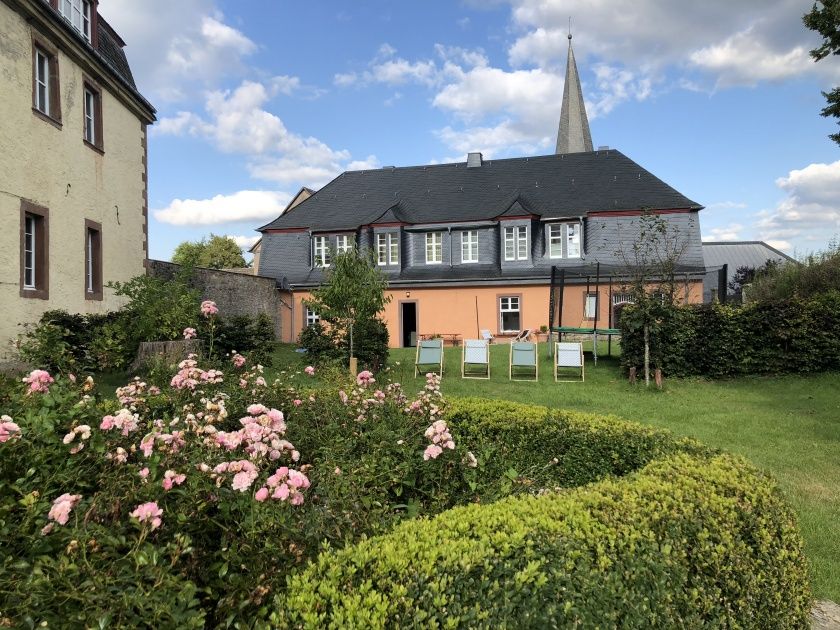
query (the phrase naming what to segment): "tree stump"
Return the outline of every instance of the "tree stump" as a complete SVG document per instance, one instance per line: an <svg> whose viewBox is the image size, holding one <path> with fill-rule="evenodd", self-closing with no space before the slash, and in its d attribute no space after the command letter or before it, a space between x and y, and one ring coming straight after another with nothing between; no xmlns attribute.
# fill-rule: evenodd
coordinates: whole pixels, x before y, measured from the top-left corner
<svg viewBox="0 0 840 630"><path fill-rule="evenodd" d="M629 380L630 384L635 385L637 381L637 368L632 366L629 370Z"/></svg>
<svg viewBox="0 0 840 630"><path fill-rule="evenodd" d="M655 383L657 387L657 388L662 389L663 385L663 379L662 372L660 368L656 368L655 371Z"/></svg>

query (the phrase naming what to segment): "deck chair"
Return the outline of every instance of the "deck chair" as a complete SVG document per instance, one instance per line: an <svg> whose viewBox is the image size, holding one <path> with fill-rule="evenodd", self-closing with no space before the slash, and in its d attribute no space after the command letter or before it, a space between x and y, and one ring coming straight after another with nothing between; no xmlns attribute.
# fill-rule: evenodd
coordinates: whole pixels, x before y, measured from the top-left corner
<svg viewBox="0 0 840 630"><path fill-rule="evenodd" d="M440 337L435 339L423 340L418 342L417 347L415 365L415 378L421 366L435 366L434 370L427 371L436 371L443 377L444 362L443 341Z"/></svg>
<svg viewBox="0 0 840 630"><path fill-rule="evenodd" d="M480 331L482 339L488 343L492 343L494 338L494 337L490 331L491 330L485 329L483 329Z"/></svg>
<svg viewBox="0 0 840 630"><path fill-rule="evenodd" d="M555 382L584 382L585 378L584 365L584 355L581 343L569 342L555 342L554 365L554 376ZM576 368L580 370L580 379L571 380L571 379L560 381L558 373L558 368Z"/></svg>
<svg viewBox="0 0 840 630"><path fill-rule="evenodd" d="M531 333L531 329L523 329L513 338L512 342L526 342L529 338Z"/></svg>
<svg viewBox="0 0 840 630"><path fill-rule="evenodd" d="M511 342L510 347L509 370L509 379L522 381L527 380L531 380L538 381L538 343L519 341L521 342ZM533 378L513 378L515 368L521 371L526 370L533 372Z"/></svg>
<svg viewBox="0 0 840 630"><path fill-rule="evenodd" d="M462 364L461 366L462 378L485 379L490 379L489 345L486 340L475 340L469 339L464 341L462 348ZM470 365L471 371L466 367Z"/></svg>

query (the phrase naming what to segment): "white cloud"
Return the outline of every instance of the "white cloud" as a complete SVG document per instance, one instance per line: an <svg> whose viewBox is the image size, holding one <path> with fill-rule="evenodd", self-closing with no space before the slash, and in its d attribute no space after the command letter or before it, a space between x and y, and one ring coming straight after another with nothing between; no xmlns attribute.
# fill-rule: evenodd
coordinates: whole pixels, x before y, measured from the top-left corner
<svg viewBox="0 0 840 630"><path fill-rule="evenodd" d="M255 243L261 238L260 235L249 236L239 235L233 235L229 236L240 248L247 252Z"/></svg>
<svg viewBox="0 0 840 630"><path fill-rule="evenodd" d="M370 155L363 160L355 160L348 163L346 168L348 171L377 169L381 167L381 164L375 155Z"/></svg>
<svg viewBox="0 0 840 630"><path fill-rule="evenodd" d="M228 195L217 195L209 199L175 199L165 208L153 210L154 217L160 222L178 226L212 225L236 222L268 221L280 215L292 197L288 193L260 190L245 190Z"/></svg>
<svg viewBox="0 0 840 630"><path fill-rule="evenodd" d="M774 209L760 213L757 225L760 237L768 242L782 242L788 245L783 249L790 249L790 242L808 242L826 243L834 236L840 234L840 160L832 163L814 163L800 169L790 171L788 175L777 179L775 184L787 194Z"/></svg>
<svg viewBox="0 0 840 630"><path fill-rule="evenodd" d="M224 16L217 10L215 0L143 0L110 0L99 7L102 14L121 35L127 44L126 51L137 83L140 89L154 100L178 101L187 97L194 88L212 87L222 78L242 74L245 70L243 60L257 51L257 45L242 32L225 23Z"/></svg>
<svg viewBox="0 0 840 630"><path fill-rule="evenodd" d="M716 202L706 205L706 210L723 209L743 209L747 207L746 203L727 200L726 201Z"/></svg>
<svg viewBox="0 0 840 630"><path fill-rule="evenodd" d="M736 223L732 223L725 226L711 228L705 231L707 232L702 236L702 241L735 241L742 240L742 231L744 227L743 225Z"/></svg>

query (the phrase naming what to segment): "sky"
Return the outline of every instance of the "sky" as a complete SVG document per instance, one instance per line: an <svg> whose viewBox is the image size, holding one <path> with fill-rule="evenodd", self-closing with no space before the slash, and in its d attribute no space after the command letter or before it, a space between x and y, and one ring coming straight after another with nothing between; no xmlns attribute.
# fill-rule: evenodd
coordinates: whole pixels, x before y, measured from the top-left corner
<svg viewBox="0 0 840 630"><path fill-rule="evenodd" d="M840 233L840 148L826 136L837 131L836 120L819 116L825 102L821 92L840 84L840 56L814 62L807 52L821 40L800 21L813 0L709 0L689 3L670 0L391 0L348 1L234 0L100 0L100 11L127 43L126 51L139 89L157 108L158 120L149 130L150 257L167 260L178 243L214 233L234 237L246 250L257 238L256 228L275 219L301 186L318 189L344 170L463 161L470 150L491 158L553 154L562 100L570 16L574 48L595 147L614 147L705 208L700 215L703 240L763 240L795 256L823 249Z"/></svg>

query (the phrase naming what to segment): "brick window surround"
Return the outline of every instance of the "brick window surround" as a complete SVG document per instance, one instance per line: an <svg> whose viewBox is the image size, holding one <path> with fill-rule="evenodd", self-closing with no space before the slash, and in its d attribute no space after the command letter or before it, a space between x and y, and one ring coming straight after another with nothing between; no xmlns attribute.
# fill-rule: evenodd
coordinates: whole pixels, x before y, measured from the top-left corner
<svg viewBox="0 0 840 630"><path fill-rule="evenodd" d="M35 115L60 128L62 122L59 71L59 62L58 49L41 35L32 30L32 110ZM42 88L39 84L39 58L42 54L46 61L46 68L48 75L46 83L46 103L40 103L43 95Z"/></svg>
<svg viewBox="0 0 840 630"><path fill-rule="evenodd" d="M25 200L21 200L20 219L20 297L49 300L49 208L37 205ZM27 272L28 262L34 263L33 278L32 286L27 286ZM27 230L27 221L29 217L34 228L31 232ZM31 249L31 259L28 260L27 250L30 244L34 245Z"/></svg>
<svg viewBox="0 0 840 630"><path fill-rule="evenodd" d="M84 143L89 147L99 152L104 152L104 146L102 108L102 91L98 84L86 76L83 83L83 131L82 129ZM93 137L91 142L91 132Z"/></svg>
<svg viewBox="0 0 840 630"><path fill-rule="evenodd" d="M102 244L102 228L100 223L85 219L84 240L85 264L84 273L84 291L85 299L101 301L103 297L103 267Z"/></svg>

